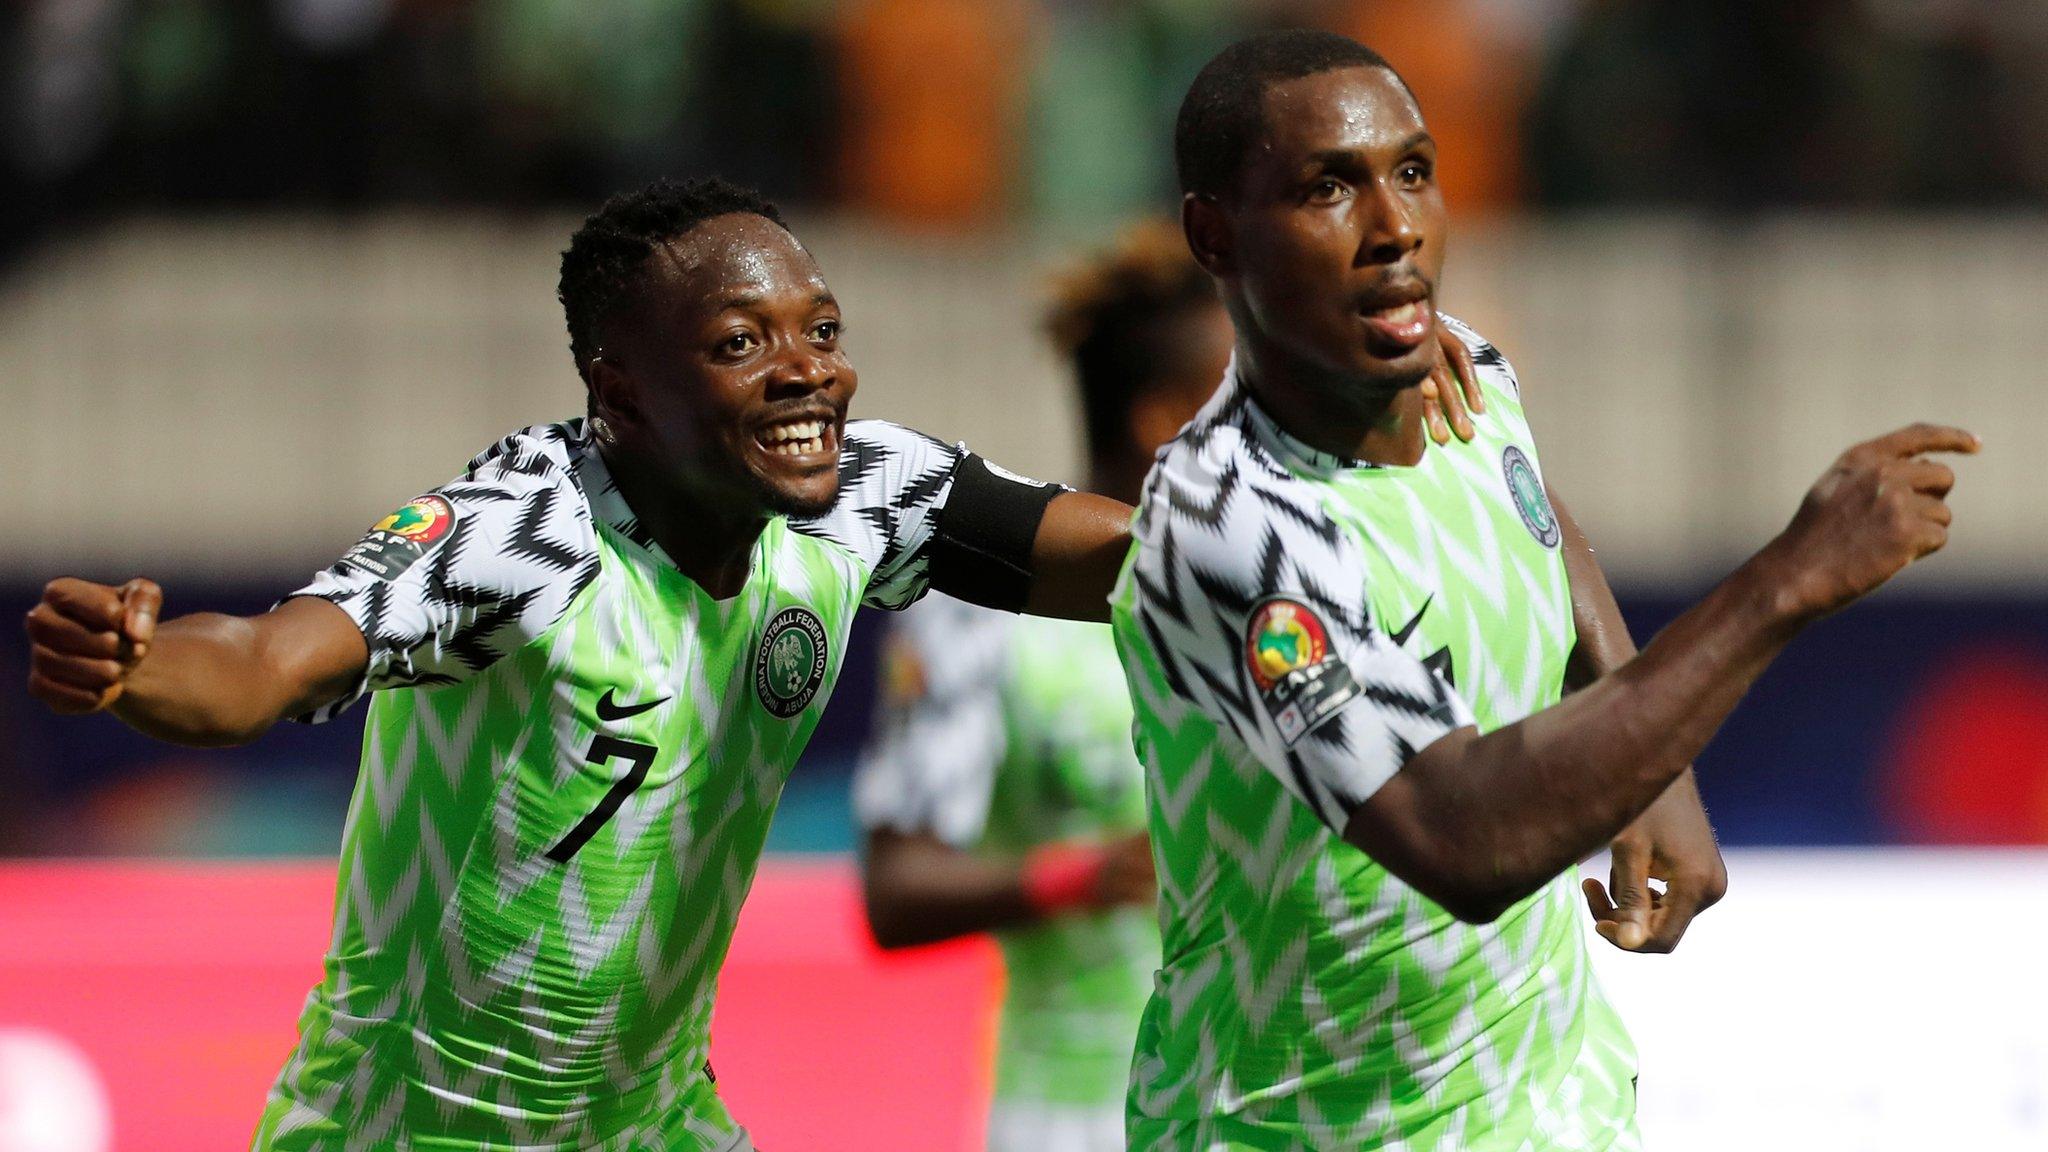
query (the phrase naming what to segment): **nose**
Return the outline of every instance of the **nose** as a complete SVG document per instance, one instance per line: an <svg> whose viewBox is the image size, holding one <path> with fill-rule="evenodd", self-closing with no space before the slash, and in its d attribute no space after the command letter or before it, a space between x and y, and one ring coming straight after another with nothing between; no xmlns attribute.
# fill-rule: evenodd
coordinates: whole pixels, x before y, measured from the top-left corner
<svg viewBox="0 0 2048 1152"><path fill-rule="evenodd" d="M1410 202L1385 181L1375 181L1367 192L1356 199L1361 218L1361 233L1357 259L1360 266L1398 263L1422 247L1423 239Z"/></svg>
<svg viewBox="0 0 2048 1152"><path fill-rule="evenodd" d="M770 393L783 396L804 395L831 387L837 378L834 358L825 354L805 340L798 340L774 362L768 381Z"/></svg>

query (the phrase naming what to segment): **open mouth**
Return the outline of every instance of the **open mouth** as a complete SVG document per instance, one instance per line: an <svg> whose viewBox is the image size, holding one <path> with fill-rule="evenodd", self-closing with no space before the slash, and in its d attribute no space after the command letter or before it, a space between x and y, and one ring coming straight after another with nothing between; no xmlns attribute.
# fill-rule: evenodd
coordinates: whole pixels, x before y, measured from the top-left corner
<svg viewBox="0 0 2048 1152"><path fill-rule="evenodd" d="M798 459L836 451L837 428L832 420L816 417L805 417L770 424L757 433L755 439L760 448L772 456Z"/></svg>
<svg viewBox="0 0 2048 1152"><path fill-rule="evenodd" d="M1429 335L1433 318L1428 298L1422 297L1376 307L1361 308L1359 314L1369 330L1381 343L1404 350L1411 350L1421 345Z"/></svg>

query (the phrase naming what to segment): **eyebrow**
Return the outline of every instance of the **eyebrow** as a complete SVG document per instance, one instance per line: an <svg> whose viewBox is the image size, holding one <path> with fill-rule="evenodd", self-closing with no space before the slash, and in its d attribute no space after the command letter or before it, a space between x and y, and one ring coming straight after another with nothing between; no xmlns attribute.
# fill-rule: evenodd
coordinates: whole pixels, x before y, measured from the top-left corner
<svg viewBox="0 0 2048 1152"><path fill-rule="evenodd" d="M1362 150L1354 148L1335 148L1317 151L1309 155L1308 161L1323 166L1338 166L1359 163ZM1414 151L1426 144L1434 144L1433 136L1426 130L1420 130L1401 141L1394 151L1399 154L1406 154Z"/></svg>
<svg viewBox="0 0 2048 1152"><path fill-rule="evenodd" d="M756 309L766 302L766 295L759 293L739 293L722 298L716 302L715 310L720 312L732 310L749 310ZM819 307L827 305L836 305L836 299L829 290L820 290L812 295L809 302L812 307Z"/></svg>

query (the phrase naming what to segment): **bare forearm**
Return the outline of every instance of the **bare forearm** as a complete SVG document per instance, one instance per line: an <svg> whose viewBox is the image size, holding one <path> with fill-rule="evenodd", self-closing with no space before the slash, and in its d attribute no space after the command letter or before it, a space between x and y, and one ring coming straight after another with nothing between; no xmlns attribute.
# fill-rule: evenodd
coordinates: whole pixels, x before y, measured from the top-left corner
<svg viewBox="0 0 2048 1152"><path fill-rule="evenodd" d="M248 742L277 721L280 705L274 688L262 677L257 630L250 619L209 613L189 615L162 624L148 656L138 666L112 710L123 722L152 737L190 746L226 746Z"/></svg>
<svg viewBox="0 0 2048 1152"><path fill-rule="evenodd" d="M147 656L137 665L111 709L122 721L152 737L190 746L227 746L250 742L281 719L314 708L344 692L361 673L368 649L354 625L334 605L316 599L295 599L260 617L241 617L207 613L187 615L159 625Z"/></svg>
<svg viewBox="0 0 2048 1152"><path fill-rule="evenodd" d="M1591 543L1564 501L1553 490L1549 495L1562 532L1562 551L1571 591L1576 642L1566 669L1565 691L1575 693L1632 660L1639 652ZM1701 823L1705 819L1692 769L1688 767L1652 806L1651 811L1690 810Z"/></svg>
<svg viewBox="0 0 2048 1152"><path fill-rule="evenodd" d="M1774 604L1775 585L1753 560L1670 626L1639 656L1556 705L1482 737L1463 729L1419 754L1354 817L1348 838L1400 875L1416 877L1426 892L1467 918L1488 919L1612 839L1677 781L1749 687L1796 630L1796 623Z"/></svg>
<svg viewBox="0 0 2048 1152"><path fill-rule="evenodd" d="M865 877L865 896L871 931L884 948L901 948L1035 923L1041 918L1027 898L1021 865L983 859L966 853L901 843L889 849L870 848Z"/></svg>

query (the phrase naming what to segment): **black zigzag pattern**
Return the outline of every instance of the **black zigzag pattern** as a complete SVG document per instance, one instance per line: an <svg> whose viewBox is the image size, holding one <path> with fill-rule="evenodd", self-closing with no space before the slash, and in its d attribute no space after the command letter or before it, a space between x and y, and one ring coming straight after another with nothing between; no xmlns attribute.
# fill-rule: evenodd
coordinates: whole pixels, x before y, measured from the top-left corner
<svg viewBox="0 0 2048 1152"><path fill-rule="evenodd" d="M870 570L867 602L882 607L901 607L922 595L925 569L924 552L930 540L933 513L943 504L963 449L884 421L862 420L846 425L839 465L839 493L833 508L820 517L790 521L791 530L833 541L856 555Z"/></svg>
<svg viewBox="0 0 2048 1152"><path fill-rule="evenodd" d="M563 573L571 572L586 560L588 554L550 538L547 533L561 490L552 486L538 490L525 504L504 546L509 555L527 558L541 565Z"/></svg>
<svg viewBox="0 0 2048 1152"><path fill-rule="evenodd" d="M1339 831L1357 805L1406 761L1399 749L1425 746L1461 721L1462 705L1438 676L1371 626L1359 544L1328 512L1315 479L1290 469L1283 445L1234 380L1159 458L1133 529L1139 548L1130 570L1133 614L1168 688L1230 732L1327 824ZM1299 600L1319 619L1342 663L1331 675L1350 675L1357 683L1325 714L1286 713L1293 730L1282 735L1283 701L1268 702L1255 687L1246 652L1255 604L1275 596Z"/></svg>
<svg viewBox="0 0 2048 1152"><path fill-rule="evenodd" d="M595 450L576 422L527 429L507 437L473 459L465 476L437 490L454 512L454 525L419 561L387 580L352 566L330 568L303 591L335 602L356 621L371 649L368 671L357 692L391 687L451 684L470 678L546 631L597 575L600 564L589 505L578 476L583 452ZM353 695L313 716L323 720L347 706Z"/></svg>

